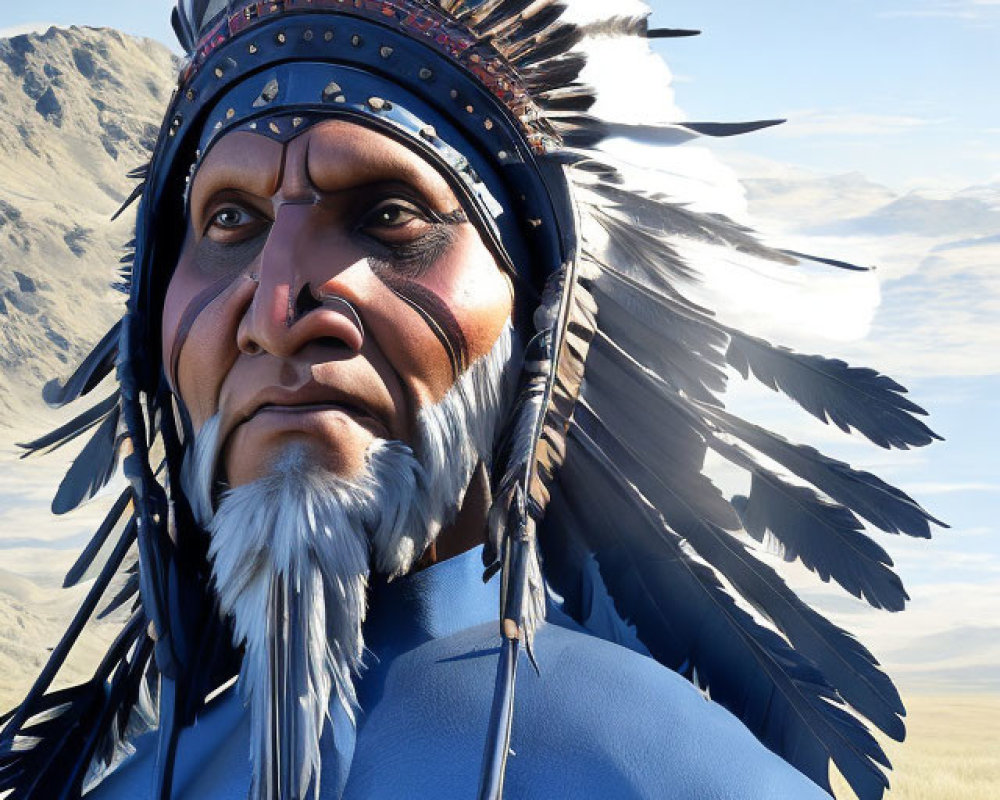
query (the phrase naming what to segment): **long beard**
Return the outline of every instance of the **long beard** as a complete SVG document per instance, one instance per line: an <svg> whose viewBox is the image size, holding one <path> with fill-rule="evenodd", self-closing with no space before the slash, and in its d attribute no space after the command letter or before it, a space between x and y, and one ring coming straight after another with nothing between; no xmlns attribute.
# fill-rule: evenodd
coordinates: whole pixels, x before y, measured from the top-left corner
<svg viewBox="0 0 1000 800"><path fill-rule="evenodd" d="M407 573L444 526L454 518L476 466L491 453L496 428L512 390L516 368L511 362L512 332L508 325L488 355L473 364L439 402L419 412L416 454L402 442L377 440L370 446L362 475L348 480L316 465L303 448L292 446L279 457L268 476L223 493L217 503L218 416L203 425L183 471L183 486L198 520L209 533L214 582L222 610L233 618L235 646L245 648L239 687L251 711L252 798L272 800L318 796L321 755L320 742L332 702L339 703L353 727L357 706L354 679L362 667L366 589L371 568L391 578Z"/></svg>

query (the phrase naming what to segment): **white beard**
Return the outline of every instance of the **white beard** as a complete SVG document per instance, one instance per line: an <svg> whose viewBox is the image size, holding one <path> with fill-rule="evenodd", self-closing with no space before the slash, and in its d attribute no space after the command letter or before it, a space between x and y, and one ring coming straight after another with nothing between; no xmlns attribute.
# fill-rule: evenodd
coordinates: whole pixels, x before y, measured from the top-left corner
<svg viewBox="0 0 1000 800"><path fill-rule="evenodd" d="M345 479L317 465L302 446L292 446L279 457L268 476L224 493L216 504L219 415L204 424L182 472L183 487L198 521L212 535L209 551L220 608L234 620L234 646L245 648L239 686L251 712L252 797L291 799L319 793L320 741L333 698L342 705L352 723L357 705L353 680L362 666L366 590L370 567L392 579L408 572L444 526L454 518L477 465L490 456L501 415L506 411L518 365L511 364L512 330L508 324L489 353L472 365L438 403L419 411L417 455L404 443L377 439L368 449L364 472L355 479Z"/></svg>

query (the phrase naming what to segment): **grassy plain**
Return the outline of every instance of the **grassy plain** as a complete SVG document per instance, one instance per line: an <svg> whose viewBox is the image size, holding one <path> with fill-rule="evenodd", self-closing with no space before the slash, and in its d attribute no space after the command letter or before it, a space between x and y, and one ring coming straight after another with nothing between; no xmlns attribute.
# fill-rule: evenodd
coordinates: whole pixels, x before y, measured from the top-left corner
<svg viewBox="0 0 1000 800"><path fill-rule="evenodd" d="M894 767L890 779L892 786L885 800L997 800L1000 796L1000 694L911 694L906 696L908 737L903 744L880 739ZM852 800L854 796L839 775L835 775L834 786L837 800Z"/></svg>

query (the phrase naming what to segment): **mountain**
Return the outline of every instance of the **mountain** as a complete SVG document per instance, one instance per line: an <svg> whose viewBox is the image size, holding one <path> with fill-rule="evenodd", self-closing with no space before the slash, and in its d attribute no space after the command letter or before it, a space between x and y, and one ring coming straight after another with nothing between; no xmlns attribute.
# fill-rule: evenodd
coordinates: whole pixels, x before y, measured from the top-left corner
<svg viewBox="0 0 1000 800"><path fill-rule="evenodd" d="M0 220L0 375L0 427L10 428L38 407L40 386L51 377L66 377L89 346L95 343L121 313L123 297L109 288L116 276L122 245L132 237L129 215L112 225L109 219L133 188L125 173L147 160L174 81L175 59L164 46L147 39L135 39L109 29L51 27L47 32L0 39Z"/></svg>
<svg viewBox="0 0 1000 800"><path fill-rule="evenodd" d="M124 296L112 289L124 243L133 237L129 213L112 225L110 218L134 187L125 173L148 160L173 83L177 65L167 49L151 40L131 38L112 30L73 27L0 39L0 387L0 511L5 541L0 563L13 570L30 563L31 577L0 568L0 712L11 706L24 693L60 637L88 586L62 592L49 586L68 564L63 540L78 541L93 527L79 519L62 521L63 538L26 547L39 531L53 529L45 511L50 487L29 486L13 477L42 472L57 480L60 454L15 468L9 441L39 435L54 425L57 415L41 411L40 387L51 377L66 378L79 360L121 314ZM60 686L86 678L106 649L117 625L98 623L84 636L58 678Z"/></svg>

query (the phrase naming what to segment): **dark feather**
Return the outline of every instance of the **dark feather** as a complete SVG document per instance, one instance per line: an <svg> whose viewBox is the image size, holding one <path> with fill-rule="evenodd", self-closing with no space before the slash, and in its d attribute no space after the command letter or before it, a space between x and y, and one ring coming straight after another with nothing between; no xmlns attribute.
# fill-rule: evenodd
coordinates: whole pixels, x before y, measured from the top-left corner
<svg viewBox="0 0 1000 800"><path fill-rule="evenodd" d="M572 52L556 59L550 59L542 64L522 69L520 73L526 87L533 95L548 91L558 90L576 81L586 64L586 56L579 52Z"/></svg>
<svg viewBox="0 0 1000 800"><path fill-rule="evenodd" d="M793 444L773 433L719 409L700 405L699 410L718 430L736 437L760 453L772 459L834 500L886 532L901 533L922 538L930 538L929 522L947 527L924 510L909 496L870 473L853 469L849 464L828 457L809 446ZM709 438L709 445L725 451L725 445Z"/></svg>
<svg viewBox="0 0 1000 800"><path fill-rule="evenodd" d="M118 404L120 395L117 391L103 401L50 433L29 442L16 445L26 451L20 457L24 458L46 449L50 452L68 443L100 423Z"/></svg>
<svg viewBox="0 0 1000 800"><path fill-rule="evenodd" d="M95 559L104 546L110 534L119 523L131 502L132 496L131 489L127 489L122 492L81 554L65 576L63 587L66 588L77 585L93 564Z"/></svg>
<svg viewBox="0 0 1000 800"><path fill-rule="evenodd" d="M871 369L851 367L843 361L814 355L802 355L785 348L774 347L762 340L730 330L731 340L727 353L727 360L745 379L751 374L770 389L785 393L812 415L824 422L832 422L845 433L855 428L878 446L906 449L912 446L924 446L939 437L913 415L927 412L901 395L907 390L893 380Z"/></svg>
<svg viewBox="0 0 1000 800"><path fill-rule="evenodd" d="M656 28L649 28L646 33L647 38L651 39L670 38L684 38L697 36L701 35L701 31L692 29Z"/></svg>
<svg viewBox="0 0 1000 800"><path fill-rule="evenodd" d="M135 539L126 530L117 543L114 551L104 566L64 634L53 650L48 660L23 701L10 717L0 735L0 758L7 759L5 768L11 764L10 755L13 751L15 737L21 732L26 722L40 713L53 710L64 703L54 701L46 693L84 627L91 617L99 601ZM106 674L95 676L97 691L74 693L74 701L83 704L80 713L98 713L92 702L85 694L104 696L103 683ZM113 664L121 656L114 646L103 661L103 665ZM19 797L47 800L55 795L42 792L36 795L26 794ZM3 785L9 774L6 770L0 780L0 790L14 784Z"/></svg>
<svg viewBox="0 0 1000 800"><path fill-rule="evenodd" d="M113 370L118 352L118 344L121 328L121 320L109 330L66 382L62 385L54 379L45 384L42 393L44 401L51 407L61 407L88 393L102 381Z"/></svg>
<svg viewBox="0 0 1000 800"><path fill-rule="evenodd" d="M663 516L668 525L687 540L712 567L720 571L739 593L779 627L795 649L818 666L828 681L858 710L890 736L901 740L905 732L898 716L903 710L898 695L888 678L877 669L877 662L858 642L815 612L790 591L774 570L753 557L740 542L723 530L713 512L713 503L721 502L721 497L708 480L686 465L687 469L672 469L665 451L659 465L653 466L640 450L646 438L640 432L624 439L622 428L612 430L580 409L575 419L585 434L571 434L577 439L597 446ZM664 427L679 427L675 421L664 423ZM620 382L628 379L620 373L615 378ZM635 388L634 380L627 385Z"/></svg>
<svg viewBox="0 0 1000 800"><path fill-rule="evenodd" d="M560 527L569 535L583 535L601 565L601 573L622 617L634 623L641 640L659 661L698 675L716 700L730 709L769 747L829 791L827 758L831 756L856 791L864 798L880 798L887 781L873 761L885 763L883 752L861 724L837 705L837 697L820 673L773 632L763 627L735 605L710 568L691 560L679 535L667 527L600 448L576 427L571 430L571 446L557 489L576 513L571 523ZM558 558L549 545L549 558Z"/></svg>
<svg viewBox="0 0 1000 800"><path fill-rule="evenodd" d="M792 257L851 271L862 272L866 272L871 271L870 268L856 265L840 260L828 258L807 254L792 250L782 249L782 252Z"/></svg>
<svg viewBox="0 0 1000 800"><path fill-rule="evenodd" d="M780 547L785 561L798 560L825 581L833 579L851 594L865 600L874 607L897 611L902 610L908 597L899 578L890 568L893 562L884 549L863 533L863 527L853 513L842 506L825 501L809 488L791 485L763 467L754 466L749 497L737 496L733 501L746 531L761 543L769 531Z"/></svg>
<svg viewBox="0 0 1000 800"><path fill-rule="evenodd" d="M783 124L787 121L783 119L773 119L771 120L760 120L737 123L699 122L684 122L682 126L700 135L716 138L724 138L742 135Z"/></svg>
<svg viewBox="0 0 1000 800"><path fill-rule="evenodd" d="M552 28L532 47L522 52L515 58L511 59L512 64L519 69L530 66L540 64L548 60L558 58L564 55L579 43L582 38L582 34L577 26L569 24L561 24Z"/></svg>
<svg viewBox="0 0 1000 800"><path fill-rule="evenodd" d="M103 609L98 612L97 619L101 620L107 618L119 609L131 599L138 596L139 586L139 579L138 570L134 569L129 575L122 587Z"/></svg>
<svg viewBox="0 0 1000 800"><path fill-rule="evenodd" d="M504 38L511 43L526 42L534 37L538 36L557 22L565 10L565 4L556 2L548 5L528 17L521 18L519 24L504 33Z"/></svg>
<svg viewBox="0 0 1000 800"><path fill-rule="evenodd" d="M143 181L136 185L130 194L115 213L111 217L112 222L116 220L141 196L145 188L145 182Z"/></svg>
<svg viewBox="0 0 1000 800"><path fill-rule="evenodd" d="M112 478L117 466L117 454L120 441L118 434L118 426L120 415L120 406L116 406L105 419L74 461L61 482L52 503L52 512L58 515L66 513L76 508L82 503L92 498Z"/></svg>

